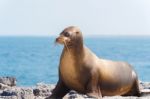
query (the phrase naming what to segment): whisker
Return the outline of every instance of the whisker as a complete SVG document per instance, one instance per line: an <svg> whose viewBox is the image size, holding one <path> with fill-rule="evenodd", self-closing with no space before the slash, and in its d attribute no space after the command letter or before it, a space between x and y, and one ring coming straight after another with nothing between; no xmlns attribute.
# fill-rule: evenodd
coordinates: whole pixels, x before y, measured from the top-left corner
<svg viewBox="0 0 150 99"><path fill-rule="evenodd" d="M68 47L65 41L63 41L69 53L70 54L69 48Z"/></svg>
<svg viewBox="0 0 150 99"><path fill-rule="evenodd" d="M53 62L55 58L56 54L56 44L58 43L54 42L55 43L51 42L50 49L50 53L48 54L49 58L50 56L51 58L50 62Z"/></svg>

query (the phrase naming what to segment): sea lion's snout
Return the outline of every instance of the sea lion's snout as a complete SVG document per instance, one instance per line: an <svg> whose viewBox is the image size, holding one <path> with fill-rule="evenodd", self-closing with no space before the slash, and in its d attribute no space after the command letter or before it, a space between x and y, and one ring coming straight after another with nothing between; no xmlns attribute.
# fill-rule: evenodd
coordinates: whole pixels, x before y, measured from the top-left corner
<svg viewBox="0 0 150 99"><path fill-rule="evenodd" d="M64 42L64 41L63 37L60 37L56 38L55 42L61 44L65 43Z"/></svg>
<svg viewBox="0 0 150 99"><path fill-rule="evenodd" d="M55 42L61 44L67 43L66 44L70 41L70 38L62 36L61 34L58 38L57 37Z"/></svg>

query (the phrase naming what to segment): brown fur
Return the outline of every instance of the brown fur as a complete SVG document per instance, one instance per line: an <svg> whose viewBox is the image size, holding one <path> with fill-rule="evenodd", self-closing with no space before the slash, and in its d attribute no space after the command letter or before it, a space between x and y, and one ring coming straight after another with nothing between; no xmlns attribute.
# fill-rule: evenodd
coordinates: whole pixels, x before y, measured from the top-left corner
<svg viewBox="0 0 150 99"><path fill-rule="evenodd" d="M135 72L129 64L124 62L116 62L108 60L101 59L99 58L92 52L86 47L83 44L83 39L82 34L78 27L73 27L73 26L65 29L55 41L61 44L64 44L64 48L60 59L59 72L59 80L54 90L53 91L51 96L46 99L57 98L61 98L67 94L70 90L74 90L80 93L82 93L92 97L98 98L102 98L102 96L106 96L123 95L123 96L132 95L138 96L139 94L138 80L137 76Z"/></svg>

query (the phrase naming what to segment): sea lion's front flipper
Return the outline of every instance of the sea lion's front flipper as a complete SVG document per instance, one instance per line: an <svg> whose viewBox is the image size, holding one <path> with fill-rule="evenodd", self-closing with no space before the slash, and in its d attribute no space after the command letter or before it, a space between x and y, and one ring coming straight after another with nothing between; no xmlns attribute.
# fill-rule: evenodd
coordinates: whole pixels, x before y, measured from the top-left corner
<svg viewBox="0 0 150 99"><path fill-rule="evenodd" d="M60 78L56 86L53 90L51 96L47 97L46 99L62 99L62 97L64 97L70 90L63 82Z"/></svg>

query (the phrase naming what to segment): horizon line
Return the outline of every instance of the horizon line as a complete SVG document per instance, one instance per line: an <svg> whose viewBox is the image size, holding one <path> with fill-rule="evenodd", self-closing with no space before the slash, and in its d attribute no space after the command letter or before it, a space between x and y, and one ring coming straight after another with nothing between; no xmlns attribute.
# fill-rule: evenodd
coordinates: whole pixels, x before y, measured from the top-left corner
<svg viewBox="0 0 150 99"><path fill-rule="evenodd" d="M120 35L116 35L112 34L113 35L105 34L107 35L99 34L90 35L92 34L88 35L82 35L85 37L95 37L99 36L110 37L111 36L115 37L119 36L117 37L125 36L129 36L133 37L133 36L137 37L142 36L143 37L148 36L149 38L150 35L143 35L145 34L141 35L133 35L129 34L125 35L125 34ZM0 35L0 37L50 37L59 36L59 34L57 35Z"/></svg>

